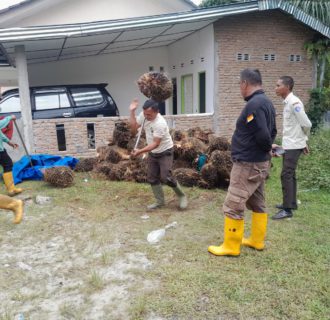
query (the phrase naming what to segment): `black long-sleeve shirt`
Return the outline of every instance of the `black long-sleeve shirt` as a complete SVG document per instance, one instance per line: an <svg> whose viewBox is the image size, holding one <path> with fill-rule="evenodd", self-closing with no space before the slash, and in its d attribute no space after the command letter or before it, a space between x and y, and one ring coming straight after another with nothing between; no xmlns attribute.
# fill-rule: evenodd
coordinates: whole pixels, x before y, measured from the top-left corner
<svg viewBox="0 0 330 320"><path fill-rule="evenodd" d="M257 90L251 96L244 98L247 102L236 123L236 128L232 140L231 152L233 161L260 162L269 160L271 147L277 133L275 117L275 110L273 105L269 98L265 95L263 90Z"/></svg>

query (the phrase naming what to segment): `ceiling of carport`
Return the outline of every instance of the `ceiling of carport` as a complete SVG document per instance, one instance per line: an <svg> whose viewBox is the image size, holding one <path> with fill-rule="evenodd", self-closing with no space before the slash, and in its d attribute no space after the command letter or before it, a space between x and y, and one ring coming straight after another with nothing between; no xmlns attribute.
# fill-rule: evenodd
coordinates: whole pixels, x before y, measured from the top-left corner
<svg viewBox="0 0 330 320"><path fill-rule="evenodd" d="M68 36L56 37L49 39L39 39L11 41L1 40L3 55L3 61L7 57L10 64L15 65L15 46L20 45L24 45L28 64L56 61L91 56L143 49L165 46L169 45L203 28L216 20L214 18L201 21L168 24L161 26L152 26L130 29L126 29L96 33L87 34L82 36ZM1 62L1 54L0 56L0 64Z"/></svg>

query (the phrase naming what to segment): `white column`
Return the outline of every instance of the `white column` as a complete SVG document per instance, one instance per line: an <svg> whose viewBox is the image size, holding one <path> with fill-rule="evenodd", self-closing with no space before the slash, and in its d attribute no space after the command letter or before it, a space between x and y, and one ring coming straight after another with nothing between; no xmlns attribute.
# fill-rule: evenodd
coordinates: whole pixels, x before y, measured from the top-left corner
<svg viewBox="0 0 330 320"><path fill-rule="evenodd" d="M20 45L15 47L15 59L18 75L18 83L19 91L21 106L21 111L23 127L23 132L21 132L23 136L26 147L29 153L34 153L33 133L32 120L31 105L29 85L27 66L27 64L24 45Z"/></svg>

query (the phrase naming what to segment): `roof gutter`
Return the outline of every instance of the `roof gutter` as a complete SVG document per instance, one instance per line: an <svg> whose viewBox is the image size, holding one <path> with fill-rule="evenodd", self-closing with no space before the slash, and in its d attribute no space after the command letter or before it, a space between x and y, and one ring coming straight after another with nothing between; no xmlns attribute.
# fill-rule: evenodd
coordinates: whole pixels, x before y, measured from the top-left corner
<svg viewBox="0 0 330 320"><path fill-rule="evenodd" d="M62 25L20 28L11 28L0 30L0 42L13 41L36 40L54 38L76 36L81 36L112 31L118 31L146 27L160 26L175 23L180 23L193 22L201 20L205 20L216 19L225 16L250 12L259 11L257 0L253 2L230 6L212 8L208 9L201 9L175 14L171 14L132 19L106 21L93 23L89 23L66 25Z"/></svg>
<svg viewBox="0 0 330 320"><path fill-rule="evenodd" d="M291 15L298 20L329 38L330 38L330 28L301 10L282 0L256 0L247 2L228 5L204 9L198 9L181 13L161 15L130 19L116 20L87 23L63 25L17 28L0 29L0 42L22 41L31 40L37 40L78 36L83 36L104 33L118 32L124 30L133 30L137 28L144 28L161 26L176 23L182 23L193 22L203 20L215 20L222 17L232 15L276 9L279 9Z"/></svg>

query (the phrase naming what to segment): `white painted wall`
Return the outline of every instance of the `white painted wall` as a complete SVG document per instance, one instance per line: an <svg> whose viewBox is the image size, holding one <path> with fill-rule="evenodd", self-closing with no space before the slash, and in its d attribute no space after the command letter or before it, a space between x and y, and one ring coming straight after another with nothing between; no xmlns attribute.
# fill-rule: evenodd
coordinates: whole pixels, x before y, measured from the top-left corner
<svg viewBox="0 0 330 320"><path fill-rule="evenodd" d="M161 14L192 10L194 6L182 0L43 0L23 6L17 8L4 14L0 15L0 27L19 26L32 26L76 23L127 18Z"/></svg>
<svg viewBox="0 0 330 320"><path fill-rule="evenodd" d="M167 47L163 47L104 55L95 57L91 57L54 62L30 65L28 69L29 73L30 86L61 84L105 83L109 84L107 88L115 100L122 116L128 115L128 107L132 98L138 97L141 103L146 99L139 91L135 82L141 74L149 71L149 66L153 66L155 71L159 71L160 67L164 67L166 73L172 78L177 77L178 115L181 111L181 76L188 74L193 74L193 103L194 113L198 110L199 98L198 78L199 72L206 71L206 113L213 113L214 79L214 50L213 27L214 26L210 25L188 37L178 41L174 44ZM172 114L172 100L168 99L166 106L166 114ZM204 58L203 63L200 58ZM193 60L193 65L189 62ZM181 63L185 64L181 68ZM176 67L174 71L173 66Z"/></svg>
<svg viewBox="0 0 330 320"><path fill-rule="evenodd" d="M199 110L199 87L198 89L199 81L199 72L206 71L206 113L213 113L214 81L214 36L213 25L209 25L201 30L169 46L169 65L171 78L176 78L178 90L177 93L177 103L178 115L181 111L181 77L184 75L193 74L193 110ZM169 106L171 110L172 106L170 101ZM205 58L203 63L200 58ZM183 62L184 66L180 67ZM190 64L192 60L194 64ZM176 69L172 69L174 65Z"/></svg>
<svg viewBox="0 0 330 320"><path fill-rule="evenodd" d="M159 71L160 66L164 67L166 72L168 69L168 53L166 47L156 48L104 55L96 57L75 59L56 62L37 64L28 66L30 86L62 84L100 83L104 82L109 84L107 88L117 104L121 115L123 116L128 115L128 108L130 101L137 96L141 105L146 98L140 92L135 82L141 74L149 71L149 66L153 66L155 71Z"/></svg>

